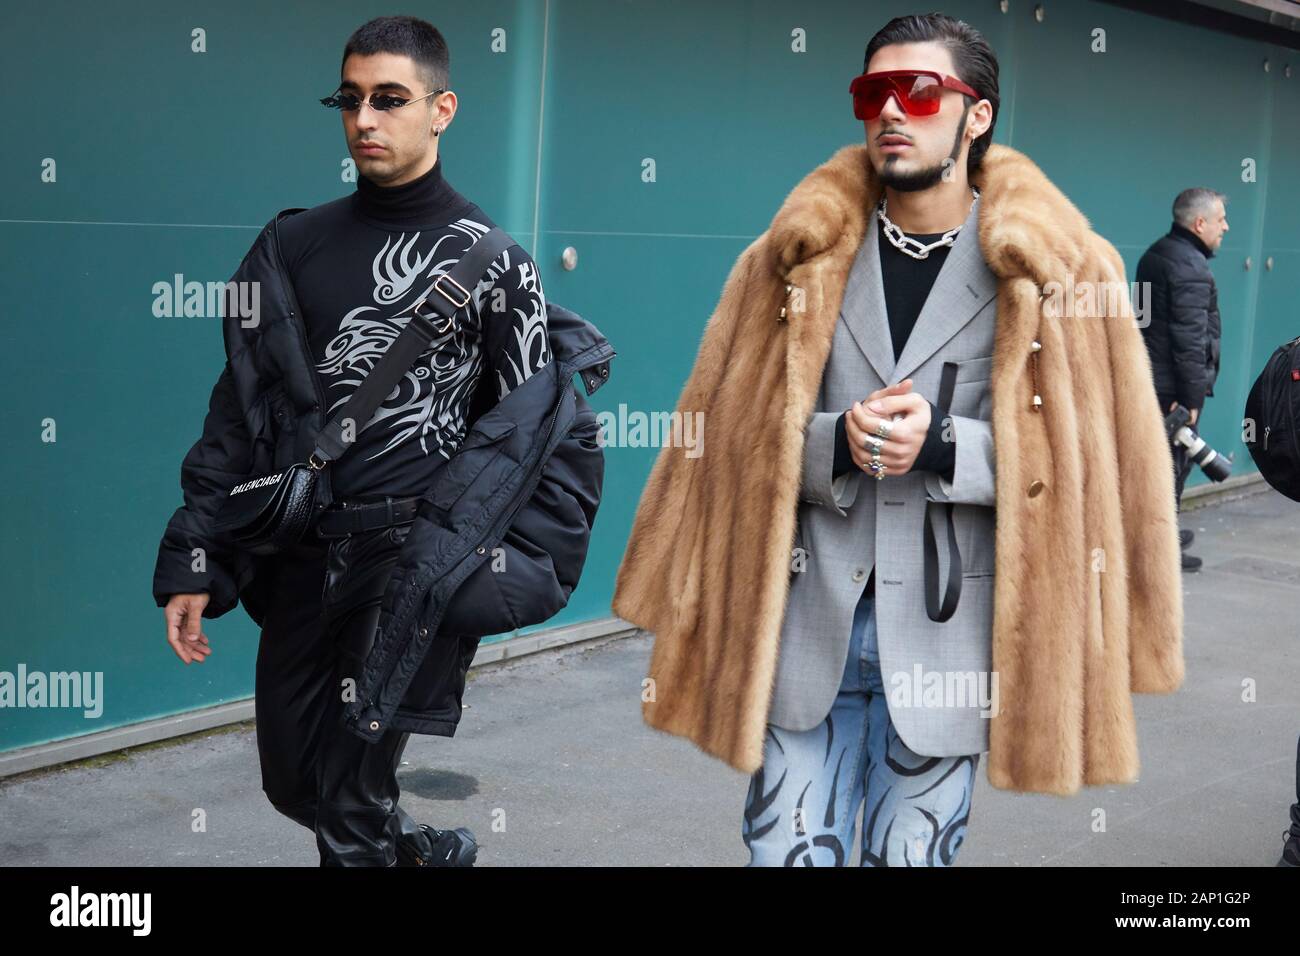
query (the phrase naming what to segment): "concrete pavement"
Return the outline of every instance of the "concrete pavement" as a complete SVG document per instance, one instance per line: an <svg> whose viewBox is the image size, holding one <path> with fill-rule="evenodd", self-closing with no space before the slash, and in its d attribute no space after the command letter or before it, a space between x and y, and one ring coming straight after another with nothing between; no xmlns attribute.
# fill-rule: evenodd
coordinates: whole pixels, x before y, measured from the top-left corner
<svg viewBox="0 0 1300 956"><path fill-rule="evenodd" d="M989 787L982 762L960 865L1114 865L1271 866L1277 859L1295 790L1296 743L1300 722L1300 506L1270 490L1183 513L1183 526L1197 530L1191 551L1205 558L1203 571L1185 576L1187 681L1176 695L1136 697L1143 773L1137 785L1086 789L1071 799L1007 793ZM748 779L679 740L648 729L640 719L640 687L652 643L645 634L548 652L472 672L463 722L455 739L412 736L400 774L404 805L417 819L438 826L469 825L481 840L480 865L739 865L747 859L738 828ZM245 724L0 781L0 865L317 865L313 835L275 812L261 793L254 728ZM1253 681L1256 700L1243 702L1243 687ZM207 828L193 832L198 809Z"/></svg>

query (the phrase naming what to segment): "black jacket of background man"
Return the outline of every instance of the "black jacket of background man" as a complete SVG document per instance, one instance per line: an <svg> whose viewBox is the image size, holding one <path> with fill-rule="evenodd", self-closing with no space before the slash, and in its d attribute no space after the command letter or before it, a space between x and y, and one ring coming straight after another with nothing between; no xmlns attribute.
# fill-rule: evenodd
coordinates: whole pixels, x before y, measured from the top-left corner
<svg viewBox="0 0 1300 956"><path fill-rule="evenodd" d="M1138 284L1150 282L1147 302L1149 322L1142 330L1151 360L1155 389L1163 411L1175 400L1189 409L1201 409L1207 396L1213 396L1213 386L1219 370L1221 329L1216 284L1208 264L1213 252L1193 233L1175 222L1167 234L1155 242L1140 259L1136 274Z"/></svg>

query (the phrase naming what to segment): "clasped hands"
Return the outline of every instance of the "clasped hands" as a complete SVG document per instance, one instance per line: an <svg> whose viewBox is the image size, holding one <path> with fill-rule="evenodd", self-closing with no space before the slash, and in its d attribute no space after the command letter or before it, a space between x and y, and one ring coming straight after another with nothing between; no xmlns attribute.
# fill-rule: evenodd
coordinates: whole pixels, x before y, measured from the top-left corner
<svg viewBox="0 0 1300 956"><path fill-rule="evenodd" d="M853 462L860 469L875 477L872 461L875 450L868 439L876 439L880 444L878 455L887 475L901 475L909 471L921 450L929 430L931 421L930 403L921 395L911 391L913 379L909 378L896 384L874 391L865 399L855 403L845 416L845 427ZM877 430L882 421L890 423L889 438L880 438Z"/></svg>

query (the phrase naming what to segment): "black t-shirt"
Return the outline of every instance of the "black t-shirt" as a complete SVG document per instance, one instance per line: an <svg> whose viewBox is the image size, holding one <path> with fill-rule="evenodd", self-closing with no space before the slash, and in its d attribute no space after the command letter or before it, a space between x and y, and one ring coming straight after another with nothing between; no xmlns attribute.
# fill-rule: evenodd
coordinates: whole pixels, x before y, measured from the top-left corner
<svg viewBox="0 0 1300 956"><path fill-rule="evenodd" d="M932 287L951 249L946 245L932 249L925 259L916 259L894 246L886 237L883 224L876 218L879 235L878 241L883 287L896 362L900 357ZM925 245L938 240L944 233L928 234L905 234Z"/></svg>
<svg viewBox="0 0 1300 956"><path fill-rule="evenodd" d="M412 308L494 222L445 182L440 158L425 175L398 187L381 187L362 175L353 194L285 218L280 228L284 258L307 325L309 343L326 398L327 420L349 397L410 319ZM493 377L498 401L549 362L545 301L536 263L517 246L500 254L472 292L471 301L455 314L456 327L434 340L358 433L353 447L330 466L335 498L407 497L424 493L437 466L449 458L466 434L469 405L482 374Z"/></svg>
<svg viewBox="0 0 1300 956"><path fill-rule="evenodd" d="M896 248L886 237L883 224L876 217L883 289L895 360L900 358L925 302L952 246L941 246L933 249L925 259L917 259ZM943 440L942 416L931 400L931 422L924 442L911 469L936 472L951 482L955 465L955 443ZM845 411L837 424L835 458L832 472L837 477L854 467L846 431L844 427ZM904 233L927 245L937 239L944 233L926 234Z"/></svg>

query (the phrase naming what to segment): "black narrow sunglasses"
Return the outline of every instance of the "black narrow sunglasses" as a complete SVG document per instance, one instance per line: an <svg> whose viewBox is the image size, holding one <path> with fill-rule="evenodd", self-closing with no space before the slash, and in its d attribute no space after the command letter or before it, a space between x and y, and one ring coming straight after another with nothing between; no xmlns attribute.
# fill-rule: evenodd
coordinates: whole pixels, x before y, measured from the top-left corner
<svg viewBox="0 0 1300 956"><path fill-rule="evenodd" d="M385 111L401 107L439 93L446 92L446 88L441 88L412 99L385 93L373 93L366 99L373 110ZM342 111L358 111L363 100L354 93L337 92L330 96L319 100L324 106Z"/></svg>

